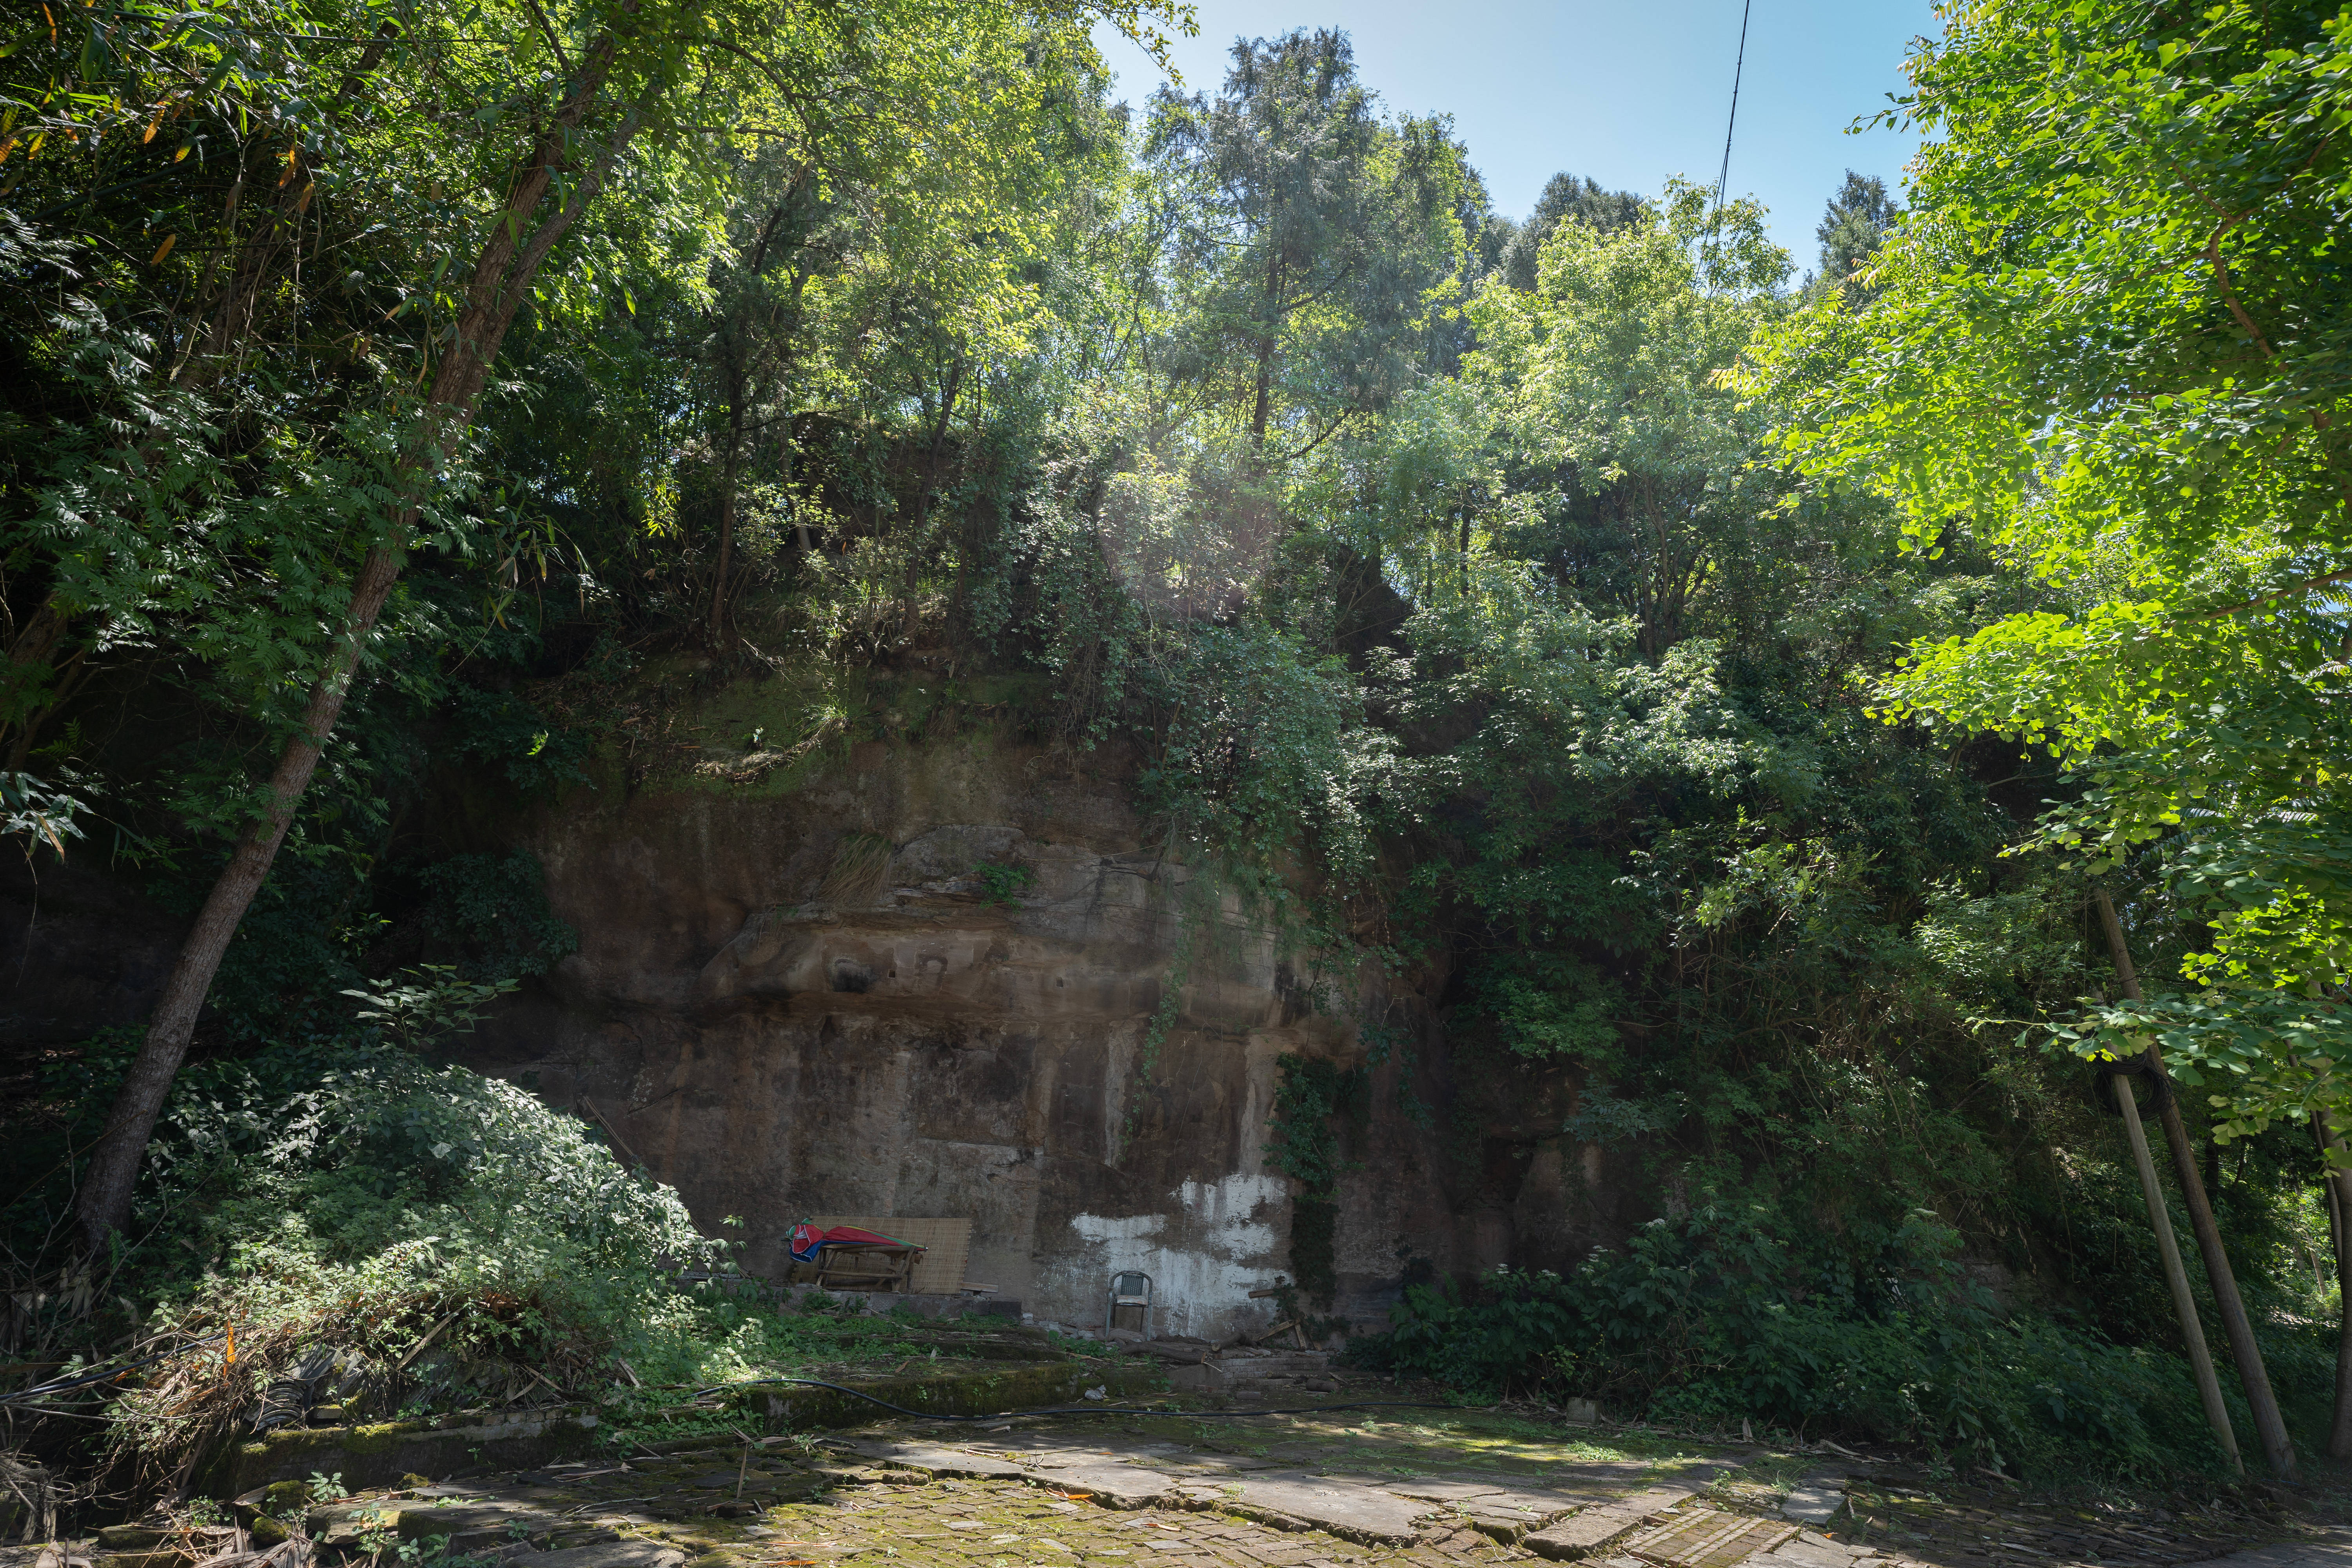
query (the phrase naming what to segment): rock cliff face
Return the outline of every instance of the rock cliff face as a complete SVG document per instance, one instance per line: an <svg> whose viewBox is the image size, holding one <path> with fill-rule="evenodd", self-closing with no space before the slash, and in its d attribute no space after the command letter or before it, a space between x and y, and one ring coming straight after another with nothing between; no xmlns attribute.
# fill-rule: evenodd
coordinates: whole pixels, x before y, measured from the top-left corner
<svg viewBox="0 0 2352 1568"><path fill-rule="evenodd" d="M1567 1268L1645 1206L1627 1171L1559 1137L1575 1089L1568 1075L1469 1068L1447 1054L1430 974L1418 991L1367 969L1320 1004L1287 953L1230 903L1203 922L1177 868L1156 855L1131 805L1131 758L1079 758L1003 742L984 726L942 741L874 742L797 768L707 764L631 784L614 773L499 826L448 819L435 837L479 850L523 841L543 860L551 907L580 933L581 949L464 1043L468 1064L531 1084L552 1103L603 1121L629 1155L679 1189L707 1233L738 1237L751 1271L782 1272L788 1226L814 1213L971 1217L975 1230L967 1278L1018 1298L1041 1319L1098 1323L1112 1271L1139 1268L1154 1278L1161 1328L1207 1336L1270 1324L1270 1304L1246 1296L1292 1270L1293 1184L1267 1163L1282 1057L1365 1061L1355 1020L1379 1017L1393 1053L1339 1124L1345 1172L1332 1243L1339 1319L1377 1329L1407 1277L1495 1267ZM91 1025L142 1019L175 950L179 925L93 869L0 878L0 961L15 977L0 1016L17 1042L79 1039Z"/></svg>
<svg viewBox="0 0 2352 1568"><path fill-rule="evenodd" d="M1344 1017L1318 1013L1271 938L1230 907L1188 939L1178 912L1183 873L1146 848L1116 766L1090 773L1043 752L967 739L935 746L867 744L789 789L745 791L682 786L602 805L577 791L534 832L554 910L580 931L582 949L484 1039L477 1065L532 1079L546 1097L603 1118L630 1152L678 1188L709 1229L739 1215L746 1268L781 1271L786 1227L810 1213L971 1217L976 1226L968 1278L1020 1297L1039 1318L1098 1321L1112 1271L1134 1267L1152 1275L1165 1329L1212 1336L1267 1321L1246 1293L1288 1272L1289 1183L1266 1163L1268 1124L1283 1055L1354 1058L1358 1048ZM1399 1271L1396 1239L1452 1236L1433 1141L1389 1110L1371 1118L1383 1157L1341 1219L1342 1314L1375 1320Z"/></svg>

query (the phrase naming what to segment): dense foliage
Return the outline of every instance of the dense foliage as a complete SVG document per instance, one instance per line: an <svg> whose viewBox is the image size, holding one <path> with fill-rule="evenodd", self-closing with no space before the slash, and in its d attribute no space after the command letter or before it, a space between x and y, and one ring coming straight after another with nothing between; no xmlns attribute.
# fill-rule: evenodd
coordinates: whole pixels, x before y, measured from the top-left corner
<svg viewBox="0 0 2352 1568"><path fill-rule="evenodd" d="M1223 80L1118 105L1076 10L1051 5L752 6L520 5L489 28L428 4L228 4L181 13L110 0L12 37L0 134L0 605L1 821L46 866L62 847L185 912L271 809L271 765L351 637L345 609L372 552L404 561L267 882L227 952L117 1252L11 1331L47 1342L106 1301L196 1315L281 1277L304 1301L504 1291L597 1357L666 1321L647 1271L698 1247L676 1208L525 1095L398 1057L570 950L528 860L497 850L520 812L653 775L629 725L644 693L783 692L709 777L750 782L862 742L982 723L1123 757L1181 881L1188 956L1231 900L1276 927L1326 1004L1371 961L1394 1005L1355 1024L1411 1116L1447 1140L1456 1209L1508 1210L1536 1151L1600 1151L1652 1194L1654 1222L1572 1272L1416 1286L1377 1358L1470 1386L1577 1394L1683 1419L1859 1432L2000 1465L2154 1473L2210 1465L2125 1152L2063 1045L2162 1032L2183 1076L2221 1095L2188 1111L2280 1385L2316 1398L2322 1324L2341 1312L2316 1142L2287 1115L2338 1110L2337 556L2342 531L2339 226L2344 28L2318 6L2223 5L2176 25L2106 0L1955 6L1910 108L1941 130L1904 198L1856 175L1830 195L1806 281L1751 203L1556 179L1523 223L1498 216L1447 121L1387 112L1336 31L1237 42ZM125 1054L113 1035L59 1049L19 1123L11 1270L58 1280L68 1205ZM460 273L499 245L508 174L562 163L561 213L463 420L416 395L460 348ZM1330 1227L1370 1079L1352 1064L1288 1062L1275 1159L1300 1184L1297 1285L1330 1310ZM2093 871L2113 880L2158 999L2123 1009L2088 905ZM607 1219L476 1205L496 1184L612 1195ZM563 96L593 49L617 86Z"/></svg>
<svg viewBox="0 0 2352 1568"><path fill-rule="evenodd" d="M1505 1271L1467 1287L1450 1283L1411 1286L1396 1331L1368 1348L1363 1359L1391 1371L1423 1374L1465 1389L1538 1394L1588 1389L1664 1419L1723 1432L1757 1419L1801 1434L1832 1432L1967 1458L1998 1473L2048 1477L2095 1454L2101 1465L2150 1473L2221 1458L2172 1358L2067 1330L2034 1314L2003 1314L1952 1265L1952 1238L1928 1215L1890 1238L1884 1254L1858 1271L1817 1256L1810 1258L1764 1214L1706 1206L1637 1231L1622 1251L1597 1255L1571 1275Z"/></svg>
<svg viewBox="0 0 2352 1568"><path fill-rule="evenodd" d="M479 1014L481 997L443 998L436 1023L407 1036L365 1026L343 1038L207 1063L189 1070L153 1147L147 1214L173 1246L115 1280L140 1292L142 1342L197 1348L131 1382L104 1413L116 1486L166 1484L266 1414L272 1383L301 1372L356 1419L383 1421L509 1402L545 1403L593 1392L618 1429L679 1425L682 1390L916 1350L894 1321L845 1321L781 1310L762 1294L736 1290L726 1243L701 1235L674 1191L622 1166L591 1126L514 1084L420 1059L415 1046L434 1044ZM120 1069L130 1042L116 1037L56 1071L70 1079ZM88 1081L45 1084L59 1102L104 1107ZM697 1410L682 1413L687 1426L724 1422ZM682 1270L702 1282L679 1289Z"/></svg>
<svg viewBox="0 0 2352 1568"><path fill-rule="evenodd" d="M2342 605L2327 590L2347 576L2346 271L2335 252L2352 193L2340 132L2352 120L2346 20L2335 6L2238 4L2160 25L2125 5L1969 8L1915 73L1914 113L1946 132L1919 160L1913 219L1870 268L1875 306L1859 317L1826 300L1770 341L1757 382L1790 391L1801 425L1790 443L1815 473L1854 473L1902 503L1906 528L1926 551L1979 540L2031 571L2042 602L1921 649L1889 688L1896 710L1955 727L2031 735L2081 780L2077 800L2042 818L2039 842L2075 852L2089 870L2123 867L2206 925L2178 964L2188 993L2106 1016L2103 1043L2125 1047L2159 1029L2184 1080L2217 1091L2231 1134L2287 1116L2352 1110L2344 1076L2352 1033L2340 1015L2347 859L2333 752L2342 732Z"/></svg>

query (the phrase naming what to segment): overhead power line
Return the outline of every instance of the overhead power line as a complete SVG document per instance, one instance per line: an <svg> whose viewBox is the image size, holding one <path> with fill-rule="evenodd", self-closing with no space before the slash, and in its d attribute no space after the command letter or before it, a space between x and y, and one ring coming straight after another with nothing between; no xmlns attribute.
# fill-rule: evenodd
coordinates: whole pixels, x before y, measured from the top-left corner
<svg viewBox="0 0 2352 1568"><path fill-rule="evenodd" d="M1744 50L1752 0L1743 0L1742 20L1724 153L1715 195L1714 209L1716 218L1719 219L1725 198L1739 90L1744 68Z"/></svg>

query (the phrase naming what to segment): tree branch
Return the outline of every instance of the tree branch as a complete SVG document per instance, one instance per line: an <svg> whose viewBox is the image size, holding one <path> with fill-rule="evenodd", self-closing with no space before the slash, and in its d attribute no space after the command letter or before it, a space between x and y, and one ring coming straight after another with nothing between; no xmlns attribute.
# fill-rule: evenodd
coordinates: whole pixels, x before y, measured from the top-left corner
<svg viewBox="0 0 2352 1568"><path fill-rule="evenodd" d="M565 76L570 77L576 73L556 33L538 0L526 0L530 12L549 42Z"/></svg>
<svg viewBox="0 0 2352 1568"><path fill-rule="evenodd" d="M2200 619L2212 619L2255 608L2334 583L2352 579L2352 565L2326 574L2318 575L2243 602L2205 613Z"/></svg>
<svg viewBox="0 0 2352 1568"><path fill-rule="evenodd" d="M2220 250L2221 242L2230 230L2244 220L2253 209L2248 208L2225 221L2209 239L2205 252L2213 272L2216 283L2230 311L2267 359L2276 360L2276 354L2239 300L2231 280L2228 268Z"/></svg>
<svg viewBox="0 0 2352 1568"><path fill-rule="evenodd" d="M1327 439L1352 417L1357 410L1343 410L1324 431L1302 447L1272 458L1271 462L1288 462L1306 456Z"/></svg>

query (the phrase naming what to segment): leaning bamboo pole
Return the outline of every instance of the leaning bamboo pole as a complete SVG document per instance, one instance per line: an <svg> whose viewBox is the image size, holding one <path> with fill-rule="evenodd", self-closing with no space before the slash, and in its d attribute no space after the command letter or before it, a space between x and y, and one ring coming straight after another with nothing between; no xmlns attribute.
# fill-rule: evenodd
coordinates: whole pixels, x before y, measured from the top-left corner
<svg viewBox="0 0 2352 1568"><path fill-rule="evenodd" d="M2207 1419L2236 1475L2243 1476L2244 1468L2210 1354L2130 1082L2130 1075L2117 1074L2107 1079L2124 1122L2171 1294Z"/></svg>
<svg viewBox="0 0 2352 1568"><path fill-rule="evenodd" d="M2296 1459L2228 1258L2175 1097L2164 1092L2157 1098L2177 1175L2211 1289L2268 1466L2279 1479L2291 1481L2296 1477ZM2144 999L2120 922L2106 889L2094 886L2095 899L2122 987L2133 1002ZM2168 1083L2161 1059L2152 1043L2146 1053L2152 1081L2162 1087Z"/></svg>

